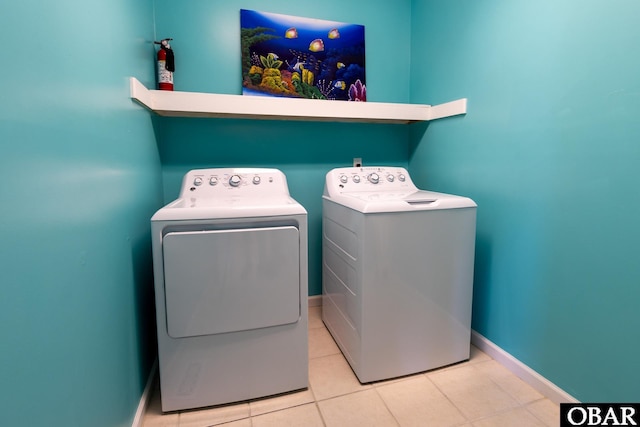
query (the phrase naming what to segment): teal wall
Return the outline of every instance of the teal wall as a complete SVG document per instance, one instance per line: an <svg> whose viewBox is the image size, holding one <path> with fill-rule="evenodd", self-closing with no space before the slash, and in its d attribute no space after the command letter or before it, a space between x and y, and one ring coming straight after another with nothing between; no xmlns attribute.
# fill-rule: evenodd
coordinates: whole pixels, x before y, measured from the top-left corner
<svg viewBox="0 0 640 427"><path fill-rule="evenodd" d="M478 235L473 328L579 399L594 401L639 401L640 379L635 363L640 347L638 314L640 267L635 255L640 234L637 160L640 156L640 110L638 2L632 0L569 2L427 0L326 2L315 8L308 2L207 0L172 1L64 0L55 3L27 0L4 5L0 20L4 32L0 118L0 234L0 321L4 326L0 368L3 425L29 425L74 426L129 426L155 356L149 226L149 216L165 202L176 197L183 173L194 167L263 166L280 168L287 174L292 194L310 211L310 295L320 294L320 200L325 172L362 156L366 164L405 164L421 187L470 196L478 202ZM176 87L180 90L240 94L239 7L362 24L366 26L368 95L370 101L434 103L469 97L469 114L424 125L407 126L264 121L153 118L129 99L128 75L154 86L152 39L173 36L177 59Z"/></svg>
<svg viewBox="0 0 640 427"><path fill-rule="evenodd" d="M409 147L409 127L400 125L288 122L277 121L223 120L156 118L154 122L163 166L165 202L177 198L182 176L193 167L277 167L286 174L292 196L307 209L309 225L309 295L321 295L321 200L325 174L334 167L351 166L354 157L361 157L366 164L388 164L407 166ZM240 8L365 25L367 97L369 101L388 102L409 102L410 41L409 37L410 1L390 2L386 0L341 2L334 0L323 2L321 7L310 8L308 2L273 1L245 1L240 4L234 0L191 0L187 2L168 0L155 0L155 32L158 39L171 37L176 57L175 90L232 94L241 94L240 25Z"/></svg>
<svg viewBox="0 0 640 427"><path fill-rule="evenodd" d="M471 196L478 204L477 254L473 316L474 329L578 399L585 401L640 401L640 371L636 368L640 350L640 263L637 256L640 239L640 167L640 28L637 24L640 3L634 0L594 1L547 0L535 2L527 0L448 1L414 0L412 13L411 102L442 102L461 97L469 98L469 114L432 123L424 136L411 141L410 171L419 184L438 190Z"/></svg>
<svg viewBox="0 0 640 427"><path fill-rule="evenodd" d="M151 39L153 35L152 1L98 0L89 1L63 0L52 2L26 0L3 3L0 24L2 31L2 92L0 100L0 322L3 330L0 357L0 401L2 425L11 426L101 427L130 426L155 356L149 226L149 217L162 204L161 170L150 116L129 99L128 75L136 75L143 79L153 80Z"/></svg>

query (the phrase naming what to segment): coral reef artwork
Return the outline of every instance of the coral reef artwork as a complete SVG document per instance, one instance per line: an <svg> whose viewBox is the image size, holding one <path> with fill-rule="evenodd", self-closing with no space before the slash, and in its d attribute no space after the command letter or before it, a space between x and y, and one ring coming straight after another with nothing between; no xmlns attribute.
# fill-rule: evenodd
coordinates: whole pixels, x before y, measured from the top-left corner
<svg viewBox="0 0 640 427"><path fill-rule="evenodd" d="M262 12L241 9L241 46L243 95L291 97L328 100L366 101L365 56L364 26L360 25Z"/></svg>

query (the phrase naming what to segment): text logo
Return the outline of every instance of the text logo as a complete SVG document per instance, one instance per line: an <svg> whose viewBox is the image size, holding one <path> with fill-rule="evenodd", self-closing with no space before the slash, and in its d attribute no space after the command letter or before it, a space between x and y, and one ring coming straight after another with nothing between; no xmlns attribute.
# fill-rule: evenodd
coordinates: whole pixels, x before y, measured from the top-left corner
<svg viewBox="0 0 640 427"><path fill-rule="evenodd" d="M640 426L640 404L632 403L628 404L608 403L592 403L570 404L562 403L560 406L560 427L585 426Z"/></svg>

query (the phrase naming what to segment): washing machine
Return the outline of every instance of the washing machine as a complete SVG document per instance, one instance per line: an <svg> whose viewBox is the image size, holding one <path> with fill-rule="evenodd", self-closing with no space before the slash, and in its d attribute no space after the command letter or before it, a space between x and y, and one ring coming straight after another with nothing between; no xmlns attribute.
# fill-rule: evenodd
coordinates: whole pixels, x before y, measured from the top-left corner
<svg viewBox="0 0 640 427"><path fill-rule="evenodd" d="M290 196L285 176L280 170L261 168L194 169L184 176L179 198L156 212L151 219L161 402L164 412L236 402L301 389L308 387L308 314L307 214L305 209Z"/></svg>
<svg viewBox="0 0 640 427"><path fill-rule="evenodd" d="M327 173L323 198L323 276L322 319L361 383L393 378L433 369L468 359L470 354L470 334L476 215L476 205L470 198L421 190L414 185L406 169L399 167L336 168Z"/></svg>

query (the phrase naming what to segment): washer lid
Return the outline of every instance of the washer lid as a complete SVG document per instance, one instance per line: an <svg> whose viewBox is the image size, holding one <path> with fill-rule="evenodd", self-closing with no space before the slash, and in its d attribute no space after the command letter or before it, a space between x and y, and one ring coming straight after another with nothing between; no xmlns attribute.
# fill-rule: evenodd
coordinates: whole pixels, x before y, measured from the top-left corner
<svg viewBox="0 0 640 427"><path fill-rule="evenodd" d="M427 211L427 210L450 209L476 207L475 202L468 198L459 196L435 192L420 190L415 191L403 192L392 191L374 192L370 191L360 192L347 192L331 196L323 196L324 199L340 204L360 212L366 213Z"/></svg>
<svg viewBox="0 0 640 427"><path fill-rule="evenodd" d="M419 190L414 184L406 169L401 167L373 166L371 167L337 168L328 172L326 176L323 198L364 213L413 211L475 207L475 203L469 198L423 190Z"/></svg>

